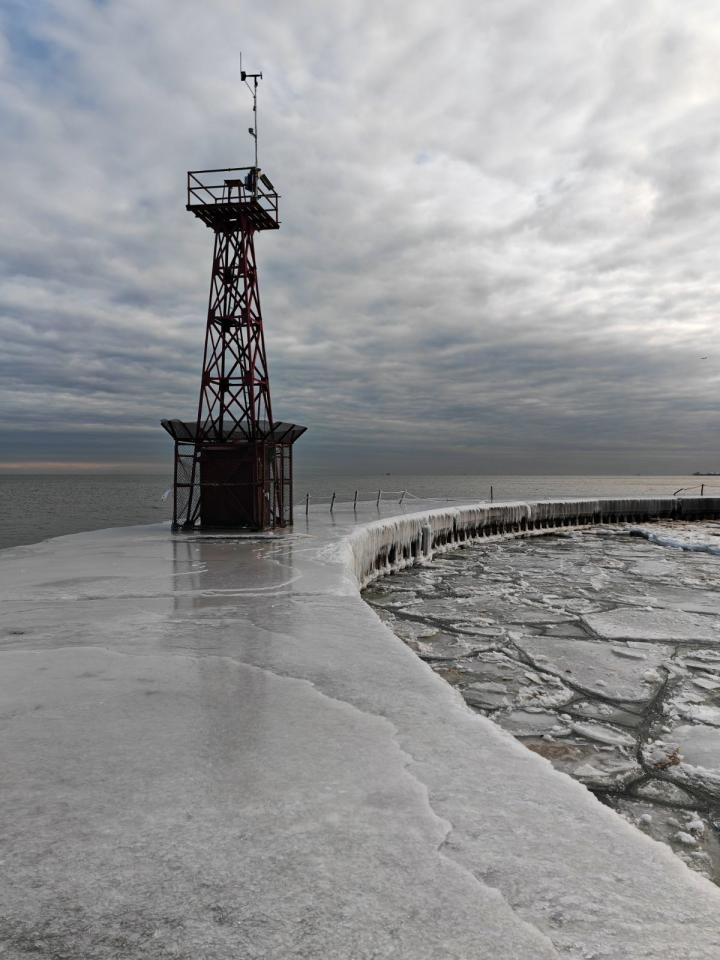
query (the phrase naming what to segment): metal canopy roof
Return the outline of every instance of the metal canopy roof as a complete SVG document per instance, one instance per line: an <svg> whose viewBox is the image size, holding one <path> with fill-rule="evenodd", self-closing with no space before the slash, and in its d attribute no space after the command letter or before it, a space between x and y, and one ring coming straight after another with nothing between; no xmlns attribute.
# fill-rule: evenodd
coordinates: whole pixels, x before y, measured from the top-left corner
<svg viewBox="0 0 720 960"><path fill-rule="evenodd" d="M202 431L199 436L196 421L187 422L175 419L161 421L162 426L176 442L194 443L206 442L246 443L251 440L247 433L239 428L224 431L220 437L217 430ZM271 425L266 421L259 421L258 426L258 432L256 440L286 444L292 444L308 429L304 426L280 421L276 421Z"/></svg>

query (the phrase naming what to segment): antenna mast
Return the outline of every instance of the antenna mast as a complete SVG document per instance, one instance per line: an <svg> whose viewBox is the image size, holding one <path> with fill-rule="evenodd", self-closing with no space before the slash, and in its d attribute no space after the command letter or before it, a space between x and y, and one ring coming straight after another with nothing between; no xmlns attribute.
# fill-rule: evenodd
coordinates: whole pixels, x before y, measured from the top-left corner
<svg viewBox="0 0 720 960"><path fill-rule="evenodd" d="M258 113L257 109L258 81L263 77L262 72L258 73L248 73L242 69L242 55L240 52L240 74L241 80L249 89L253 98L253 126L248 128L248 132L254 139L255 156L254 163L257 179L258 163ZM248 81L253 81L251 85Z"/></svg>

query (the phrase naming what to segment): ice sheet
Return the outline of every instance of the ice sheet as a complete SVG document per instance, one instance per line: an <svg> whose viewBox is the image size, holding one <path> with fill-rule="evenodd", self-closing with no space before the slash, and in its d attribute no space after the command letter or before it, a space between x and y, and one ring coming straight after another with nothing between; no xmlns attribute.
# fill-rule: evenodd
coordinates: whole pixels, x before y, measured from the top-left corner
<svg viewBox="0 0 720 960"><path fill-rule="evenodd" d="M475 958L605 960L676 957L715 960L720 953L720 892L569 779L466 706L457 694L396 638L360 598L355 574L407 524L441 529L431 514L387 520L388 528L358 529L312 514L289 535L264 538L171 536L166 528L141 528L72 537L0 553L0 594L3 610L0 686L4 724L0 818L8 846L2 884L6 955L146 958L331 958ZM526 517L526 507L511 507L509 514Z"/></svg>

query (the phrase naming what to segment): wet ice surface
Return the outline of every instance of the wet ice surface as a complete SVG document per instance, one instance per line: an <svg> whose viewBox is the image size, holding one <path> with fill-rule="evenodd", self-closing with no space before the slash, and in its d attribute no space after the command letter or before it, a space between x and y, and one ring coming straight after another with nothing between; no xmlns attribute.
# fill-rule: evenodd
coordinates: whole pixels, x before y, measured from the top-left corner
<svg viewBox="0 0 720 960"><path fill-rule="evenodd" d="M416 534L418 521L446 515L432 503L400 518L394 506L379 518L374 502L347 519L317 511L282 536L176 535L159 525L84 534L0 552L0 955L4 958L108 960L317 960L640 960L716 960L720 955L720 889L620 816L488 718L467 707L458 693L382 624L359 594L357 571L384 545ZM436 618L399 618L413 642L437 651L437 665L470 674L479 698L544 687L544 706L531 698L513 711L517 730L547 745L573 746L544 739L575 694L573 683L502 648L508 629L478 592L456 614L453 595L438 591ZM638 820L664 790L678 849L701 854L695 779L711 772L674 763L670 739L646 744L677 780L658 774L628 800ZM693 679L709 679L716 647L703 643L683 646L688 662L687 688L678 688L675 726L712 726L712 708ZM580 627L557 599L517 612L517 634L573 641ZM573 719L596 736L609 726L626 735L643 702L627 701L621 721L607 723L589 692ZM411 608L419 599L415 583L392 579L405 596L382 595L385 602ZM676 610L683 586L677 581L662 596ZM618 743L612 741L608 761L619 778ZM708 763L706 744L700 740L693 760ZM488 598L511 579L498 573ZM502 596L505 609L517 608L511 592ZM586 683L600 684L589 662Z"/></svg>
<svg viewBox="0 0 720 960"><path fill-rule="evenodd" d="M535 752L587 786L599 798L653 838L664 841L691 867L720 884L720 554L720 523L666 523L643 531L607 528L469 546L375 584L363 594L393 631L460 692L474 710L492 719Z"/></svg>

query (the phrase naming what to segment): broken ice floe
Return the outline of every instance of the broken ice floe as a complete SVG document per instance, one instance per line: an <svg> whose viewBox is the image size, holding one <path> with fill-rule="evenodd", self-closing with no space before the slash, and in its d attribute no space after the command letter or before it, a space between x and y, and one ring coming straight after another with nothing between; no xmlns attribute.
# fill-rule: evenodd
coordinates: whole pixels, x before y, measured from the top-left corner
<svg viewBox="0 0 720 960"><path fill-rule="evenodd" d="M535 752L580 781L651 836L665 841L691 866L720 881L720 647L720 594L715 593L720 568L714 555L675 550L655 555L663 547L608 530L496 544L481 544L444 557L438 577L418 576L416 569L400 574L385 601L382 581L374 587L386 609L377 611L395 623L394 629L447 680L458 688L470 707L492 718Z"/></svg>
<svg viewBox="0 0 720 960"><path fill-rule="evenodd" d="M611 610L585 615L584 621L593 632L603 639L629 639L683 642L696 641L717 642L720 638L720 632L715 620L701 615L671 610L645 610L618 607Z"/></svg>
<svg viewBox="0 0 720 960"><path fill-rule="evenodd" d="M648 669L661 665L673 651L669 645L648 645L642 660L620 657L612 645L586 640L573 640L544 636L524 636L514 640L516 647L534 664L561 676L581 690L621 701L648 701L663 678L659 675L648 677Z"/></svg>

